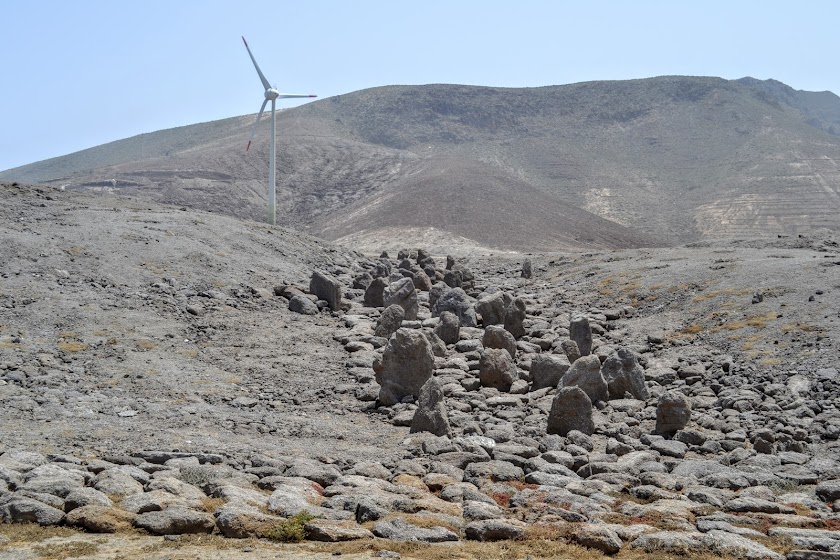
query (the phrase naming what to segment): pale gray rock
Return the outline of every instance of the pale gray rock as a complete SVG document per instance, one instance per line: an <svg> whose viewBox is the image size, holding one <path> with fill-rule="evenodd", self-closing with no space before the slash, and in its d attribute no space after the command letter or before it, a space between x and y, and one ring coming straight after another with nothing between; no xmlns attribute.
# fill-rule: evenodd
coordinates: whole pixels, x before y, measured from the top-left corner
<svg viewBox="0 0 840 560"><path fill-rule="evenodd" d="M284 519L278 516L268 515L253 505L242 501L233 501L223 505L214 512L215 522L221 534L229 538L251 538L263 536L265 527L282 523Z"/></svg>
<svg viewBox="0 0 840 560"><path fill-rule="evenodd" d="M108 507L112 507L113 503L107 495L91 487L83 487L72 490L64 499L65 512L69 512L78 508L90 505L94 505Z"/></svg>
<svg viewBox="0 0 840 560"><path fill-rule="evenodd" d="M710 551L719 555L724 556L754 559L757 560L786 560L784 556L749 538L729 532L718 530L711 530L701 537L702 541Z"/></svg>
<svg viewBox="0 0 840 560"><path fill-rule="evenodd" d="M485 350L482 354L479 363L479 378L482 386L489 387L493 387L501 391L509 391L513 382L518 379L516 367L510 355L507 350L490 348Z"/></svg>
<svg viewBox="0 0 840 560"><path fill-rule="evenodd" d="M500 291L490 294L483 295L477 302L475 307L477 313L481 315L482 319L482 324L486 327L492 325L503 325L505 319L507 302L504 293Z"/></svg>
<svg viewBox="0 0 840 560"><path fill-rule="evenodd" d="M570 363L574 363L578 359L581 357L581 354L576 342L570 339L565 339L560 342L560 347Z"/></svg>
<svg viewBox="0 0 840 560"><path fill-rule="evenodd" d="M113 533L130 530L136 516L119 508L108 506L91 504L74 509L65 516L65 523L70 526L83 528L88 531L95 533Z"/></svg>
<svg viewBox="0 0 840 560"><path fill-rule="evenodd" d="M321 519L313 519L304 524L304 528L308 540L323 542L342 542L354 540L373 538L373 533L367 529L352 522Z"/></svg>
<svg viewBox="0 0 840 560"><path fill-rule="evenodd" d="M492 460L468 464L464 472L464 481L475 485L479 488L484 481L491 480L495 482L500 482L523 479L524 475L523 469L507 461Z"/></svg>
<svg viewBox="0 0 840 560"><path fill-rule="evenodd" d="M418 406L415 412L410 428L410 433L423 432L429 432L439 436L450 436L450 427L445 402L444 395L439 382L436 378L432 377L420 388L418 399Z"/></svg>
<svg viewBox="0 0 840 560"><path fill-rule="evenodd" d="M482 542L489 542L518 539L523 537L525 533L525 524L513 519L487 519L468 523L464 528L464 532L467 539Z"/></svg>
<svg viewBox="0 0 840 560"><path fill-rule="evenodd" d="M601 363L597 356L588 355L584 355L573 363L568 370L563 376L560 381L559 387L578 387L586 393L591 402L604 401L608 400L609 395L606 381L601 373Z"/></svg>
<svg viewBox="0 0 840 560"><path fill-rule="evenodd" d="M434 330L436 335L447 345L455 344L459 341L460 331L460 322L457 316L453 313L445 310L440 316L439 320Z"/></svg>
<svg viewBox="0 0 840 560"><path fill-rule="evenodd" d="M380 386L379 401L384 406L390 406L398 403L407 396L417 396L422 385L433 375L435 360L430 344L422 332L413 329L401 328L396 331L389 340L385 347L380 368L376 372L376 381Z"/></svg>
<svg viewBox="0 0 840 560"><path fill-rule="evenodd" d="M655 432L659 434L673 434L682 429L687 425L691 417L691 401L681 392L673 390L662 394L657 402Z"/></svg>
<svg viewBox="0 0 840 560"><path fill-rule="evenodd" d="M7 523L36 523L43 526L59 525L63 520L65 515L63 511L39 501L31 498L12 495L0 501L0 521Z"/></svg>
<svg viewBox="0 0 840 560"><path fill-rule="evenodd" d="M377 537L400 541L414 541L436 543L434 542L459 541L458 535L443 527L436 527L424 528L413 525L399 518L394 519L379 521L373 525L373 534Z"/></svg>
<svg viewBox="0 0 840 560"><path fill-rule="evenodd" d="M634 399L646 400L650 395L645 383L644 369L639 365L637 355L627 347L620 347L604 361L601 367L601 372L607 383L610 398L619 399L624 398L625 393L629 393Z"/></svg>
<svg viewBox="0 0 840 560"><path fill-rule="evenodd" d="M520 298L514 298L505 310L504 328L512 334L517 340L526 334L524 326L524 321L526 318L526 306L524 301Z"/></svg>
<svg viewBox="0 0 840 560"><path fill-rule="evenodd" d="M388 284L387 280L382 277L376 277L365 290L363 298L363 304L367 307L384 307L384 292Z"/></svg>
<svg viewBox="0 0 840 560"><path fill-rule="evenodd" d="M460 288L454 288L441 294L435 302L432 311L432 316L439 316L445 311L449 311L453 313L457 316L462 327L477 327L477 319L475 310L464 290Z"/></svg>
<svg viewBox="0 0 840 560"><path fill-rule="evenodd" d="M600 551L605 554L616 554L621 548L623 543L615 531L605 526L591 523L583 523L575 527L570 536L573 541L582 546Z"/></svg>
<svg viewBox="0 0 840 560"><path fill-rule="evenodd" d="M159 511L150 512L139 515L134 521L134 525L151 533L160 535L179 534L211 533L215 527L214 518L208 514L183 507L176 506Z"/></svg>
<svg viewBox="0 0 840 560"><path fill-rule="evenodd" d="M530 374L532 382L531 391L534 391L545 388L556 388L565 374L567 373L571 365L566 357L555 354L541 353L532 358L530 370Z"/></svg>
<svg viewBox="0 0 840 560"><path fill-rule="evenodd" d="M326 301L332 311L336 311L340 309L342 301L342 287L339 281L329 274L318 271L314 271L310 281L309 291L319 299Z"/></svg>
<svg viewBox="0 0 840 560"><path fill-rule="evenodd" d="M405 317L405 311L401 305L393 304L387 307L381 314L374 332L374 336L388 338L399 329Z"/></svg>
<svg viewBox="0 0 840 560"><path fill-rule="evenodd" d="M592 413L592 402L585 392L577 386L561 388L553 399L551 409L548 416L547 430L549 434L567 435L571 430L576 430L588 435L592 434L595 428Z"/></svg>
<svg viewBox="0 0 840 560"><path fill-rule="evenodd" d="M416 320L419 307L416 292L412 278L403 278L388 285L383 292L383 304L386 308L394 305L398 305L404 309L404 320Z"/></svg>
<svg viewBox="0 0 840 560"><path fill-rule="evenodd" d="M577 315L572 317L569 328L569 333L570 339L576 343L581 356L585 356L590 355L592 348L592 331L587 316Z"/></svg>
<svg viewBox="0 0 840 560"><path fill-rule="evenodd" d="M495 325L491 325L485 328L482 340L482 345L486 348L504 349L510 354L511 358L515 358L517 350L516 341L511 333L502 327Z"/></svg>
<svg viewBox="0 0 840 560"><path fill-rule="evenodd" d="M307 297L303 295L294 295L289 301L288 307L290 311L301 314L308 315L318 315L319 310L316 304Z"/></svg>
<svg viewBox="0 0 840 560"><path fill-rule="evenodd" d="M491 519L498 519L504 517L504 513L502 509L496 505L483 501L467 500L463 502L463 516L465 521L475 521Z"/></svg>
<svg viewBox="0 0 840 560"><path fill-rule="evenodd" d="M840 499L840 480L828 480L818 483L815 489L816 494L822 501L830 503Z"/></svg>

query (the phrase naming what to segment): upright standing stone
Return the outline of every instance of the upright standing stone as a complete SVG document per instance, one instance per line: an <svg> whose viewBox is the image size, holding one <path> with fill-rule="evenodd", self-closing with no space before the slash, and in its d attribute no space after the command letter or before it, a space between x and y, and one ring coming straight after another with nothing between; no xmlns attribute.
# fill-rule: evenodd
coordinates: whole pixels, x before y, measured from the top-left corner
<svg viewBox="0 0 840 560"><path fill-rule="evenodd" d="M396 304L401 306L405 312L405 320L416 320L419 308L414 283L412 278L405 277L390 284L383 292L383 303L385 307Z"/></svg>
<svg viewBox="0 0 840 560"><path fill-rule="evenodd" d="M407 396L418 396L421 387L432 377L435 361L431 346L426 337L420 330L400 328L391 337L385 347L381 364L375 369L377 382L380 386L379 401L384 406L390 406L398 403Z"/></svg>
<svg viewBox="0 0 840 560"><path fill-rule="evenodd" d="M569 361L563 356L552 354L542 353L533 357L531 364L530 372L532 381L531 391L535 391L547 387L556 388L570 367Z"/></svg>
<svg viewBox="0 0 840 560"><path fill-rule="evenodd" d="M449 311L458 316L461 327L477 327L477 322L476 313L465 292L459 288L455 288L445 292L436 300L432 312L433 316L438 316L445 311Z"/></svg>
<svg viewBox="0 0 840 560"><path fill-rule="evenodd" d="M445 310L440 316L440 319L434 330L438 337L446 344L456 344L460 337L460 321L454 313Z"/></svg>
<svg viewBox="0 0 840 560"><path fill-rule="evenodd" d="M671 390L661 395L658 402L656 412L656 421L655 432L659 434L671 435L684 428L690 420L691 414L691 404L687 396L680 392L675 390Z"/></svg>
<svg viewBox="0 0 840 560"><path fill-rule="evenodd" d="M530 279L532 276L532 264L530 259L525 259L522 264L521 277L525 279Z"/></svg>
<svg viewBox="0 0 840 560"><path fill-rule="evenodd" d="M526 317L526 308L524 300L515 297L505 311L504 324L504 328L513 335L516 340L527 334L524 327L524 321Z"/></svg>
<svg viewBox="0 0 840 560"><path fill-rule="evenodd" d="M565 387L559 390L552 403L548 418L547 433L565 436L572 430L576 430L588 435L594 434L594 423L592 415L592 403L587 394L578 387Z"/></svg>
<svg viewBox="0 0 840 560"><path fill-rule="evenodd" d="M516 341L511 333L500 326L494 325L486 327L482 340L482 345L486 348L506 349L512 358L515 358L517 350L516 345Z"/></svg>
<svg viewBox="0 0 840 560"><path fill-rule="evenodd" d="M564 339L561 343L561 348L568 359L570 363L574 363L577 359L581 357L581 354L575 341L568 339Z"/></svg>
<svg viewBox="0 0 840 560"><path fill-rule="evenodd" d="M591 354L592 344L592 333L587 316L578 315L573 317L570 322L570 337L577 345L581 356L586 356Z"/></svg>
<svg viewBox="0 0 840 560"><path fill-rule="evenodd" d="M381 315L374 332L375 336L379 337L388 338L399 329L406 313L400 305L394 304L386 308Z"/></svg>
<svg viewBox="0 0 840 560"><path fill-rule="evenodd" d="M445 265L446 270L451 270L452 268L455 264L455 260L453 256L447 254L446 259L446 267Z"/></svg>
<svg viewBox="0 0 840 560"><path fill-rule="evenodd" d="M438 380L432 377L420 388L417 408L410 427L410 433L423 432L429 432L439 436L450 436L450 427L442 389Z"/></svg>
<svg viewBox="0 0 840 560"><path fill-rule="evenodd" d="M509 391L513 382L518 380L518 376L514 362L507 350L490 348L483 351L479 363L479 379L482 386L492 387L505 392Z"/></svg>
<svg viewBox="0 0 840 560"><path fill-rule="evenodd" d="M388 285L386 278L380 277L375 277L365 291L363 302L366 307L384 307L384 298L383 300L384 291Z"/></svg>
<svg viewBox="0 0 840 560"><path fill-rule="evenodd" d="M317 271L314 271L310 281L310 293L314 294L320 299L326 301L332 311L338 311L341 305L341 285L335 278L328 274Z"/></svg>
<svg viewBox="0 0 840 560"><path fill-rule="evenodd" d="M585 392L592 402L601 401L607 401L609 397L607 384L601 372L601 365L598 356L588 355L590 356L584 356L575 361L561 379L560 386L565 387L576 386L581 388Z"/></svg>
<svg viewBox="0 0 840 560"><path fill-rule="evenodd" d="M645 400L651 396L645 384L644 371L639 364L635 353L627 347L621 347L606 359L601 367L601 372L608 385L609 394L610 398L619 399L624 398L626 392L636 399Z"/></svg>
<svg viewBox="0 0 840 560"><path fill-rule="evenodd" d="M495 292L495 293L483 295L476 304L476 311L482 316L482 324L486 327L492 325L504 324L506 309L505 293L501 292Z"/></svg>

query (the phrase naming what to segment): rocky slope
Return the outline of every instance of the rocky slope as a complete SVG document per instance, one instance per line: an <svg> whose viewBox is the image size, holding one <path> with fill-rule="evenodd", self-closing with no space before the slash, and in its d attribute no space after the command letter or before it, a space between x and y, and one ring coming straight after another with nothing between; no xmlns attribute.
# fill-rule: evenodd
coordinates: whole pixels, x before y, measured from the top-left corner
<svg viewBox="0 0 840 560"><path fill-rule="evenodd" d="M838 239L832 234L655 249L533 255L530 260L489 253L454 258L414 251L372 259L290 231L147 202L7 185L0 189L3 269L0 284L0 519L60 527L40 544L8 524L0 529L0 552L12 559L73 549L101 559L121 543L162 557L204 554L186 535L180 552L176 535L213 534L236 538L306 539L337 544L274 549L263 540L234 548L297 557L335 552L434 557L439 542L456 543L445 550L466 557L501 557L504 548L537 556L685 554L759 558L833 558L840 550L837 528L840 475L840 425L837 338L840 319ZM137 531L168 538L150 542L131 533ZM209 540L214 555L231 541ZM98 534L61 533L67 525Z"/></svg>

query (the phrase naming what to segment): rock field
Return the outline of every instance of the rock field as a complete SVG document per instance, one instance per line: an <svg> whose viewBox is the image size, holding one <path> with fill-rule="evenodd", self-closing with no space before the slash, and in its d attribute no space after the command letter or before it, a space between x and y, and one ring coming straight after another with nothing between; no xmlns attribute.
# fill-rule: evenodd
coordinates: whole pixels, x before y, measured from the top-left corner
<svg viewBox="0 0 840 560"><path fill-rule="evenodd" d="M5 185L0 190L0 516L0 558L52 557L63 547L89 558L144 557L328 557L553 557L685 555L789 560L840 558L840 361L837 344L840 321L840 249L834 234L583 254L496 255L469 251L448 257L413 248L388 255L361 255L287 230L135 200ZM44 527L40 541L12 528L30 522Z"/></svg>

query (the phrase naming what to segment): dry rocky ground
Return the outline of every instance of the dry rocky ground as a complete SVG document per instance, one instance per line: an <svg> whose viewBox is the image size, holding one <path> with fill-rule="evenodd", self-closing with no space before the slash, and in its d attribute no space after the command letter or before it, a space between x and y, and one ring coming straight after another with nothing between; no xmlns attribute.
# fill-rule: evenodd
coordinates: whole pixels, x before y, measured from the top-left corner
<svg viewBox="0 0 840 560"><path fill-rule="evenodd" d="M675 248L568 254L496 255L462 249L454 259L413 250L384 257L354 253L284 229L143 201L8 185L0 187L0 513L0 558L323 558L339 554L347 557L494 558L649 557L840 558L840 384L837 343L840 320L840 251L835 234L709 243Z"/></svg>

